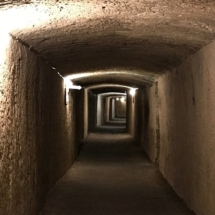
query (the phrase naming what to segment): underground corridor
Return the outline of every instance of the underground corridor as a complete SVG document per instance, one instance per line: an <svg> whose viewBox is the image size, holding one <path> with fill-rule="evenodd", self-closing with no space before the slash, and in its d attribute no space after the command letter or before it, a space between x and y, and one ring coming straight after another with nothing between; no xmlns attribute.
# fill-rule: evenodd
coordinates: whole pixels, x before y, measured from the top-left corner
<svg viewBox="0 0 215 215"><path fill-rule="evenodd" d="M126 0L122 1L112 0L39 0L0 0L0 215L160 215L215 215L215 51L215 2L211 0Z"/></svg>

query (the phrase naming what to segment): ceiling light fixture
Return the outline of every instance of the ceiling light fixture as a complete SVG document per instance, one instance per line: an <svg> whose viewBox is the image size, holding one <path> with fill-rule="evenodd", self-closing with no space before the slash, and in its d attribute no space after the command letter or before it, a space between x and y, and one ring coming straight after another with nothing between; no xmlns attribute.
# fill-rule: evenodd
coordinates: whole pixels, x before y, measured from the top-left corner
<svg viewBox="0 0 215 215"><path fill-rule="evenodd" d="M129 93L130 93L131 96L134 96L136 92L137 88L132 88Z"/></svg>
<svg viewBox="0 0 215 215"><path fill-rule="evenodd" d="M64 79L65 87L65 96L64 94L65 98L64 96L65 105L67 105L69 101L69 90L72 89L79 90L83 88L79 85L74 85L72 81L69 80L71 79L66 78L62 78Z"/></svg>

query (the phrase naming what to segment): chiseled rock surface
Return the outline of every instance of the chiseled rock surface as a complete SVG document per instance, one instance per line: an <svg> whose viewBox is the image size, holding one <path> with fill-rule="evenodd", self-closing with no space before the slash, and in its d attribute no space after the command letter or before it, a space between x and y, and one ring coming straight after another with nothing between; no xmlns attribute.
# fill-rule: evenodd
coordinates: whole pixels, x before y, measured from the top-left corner
<svg viewBox="0 0 215 215"><path fill-rule="evenodd" d="M170 0L144 0L106 1L94 0L90 1L86 0L75 1L35 1L28 4L18 5L17 3L13 8L3 7L4 11L2 15L7 14L16 18L8 19L7 26L11 24L10 32L32 46L51 62L51 64L61 71L65 75L74 72L99 69L116 68L137 68L158 73L172 68L176 66L189 55L202 47L213 39L215 34L215 5L214 1L200 0Z"/></svg>

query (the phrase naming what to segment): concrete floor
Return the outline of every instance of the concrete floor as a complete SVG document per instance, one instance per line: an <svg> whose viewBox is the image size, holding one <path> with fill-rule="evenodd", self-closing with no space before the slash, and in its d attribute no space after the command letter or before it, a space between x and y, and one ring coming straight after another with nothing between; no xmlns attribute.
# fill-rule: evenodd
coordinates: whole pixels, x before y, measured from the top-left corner
<svg viewBox="0 0 215 215"><path fill-rule="evenodd" d="M114 120L110 120L110 121L103 124L104 125L98 126L96 127L95 132L100 133L108 133L108 135L113 134L121 133L125 133L126 131L126 121L124 118L123 120L119 118L118 118Z"/></svg>
<svg viewBox="0 0 215 215"><path fill-rule="evenodd" d="M78 158L72 167L67 173L56 185L51 191L46 203L44 210L41 214L50 215L194 215L177 196L161 175L155 165L153 165L139 147L133 146L130 142L130 136L125 134L120 135L118 134L109 135L105 134L91 134L83 144L81 152Z"/></svg>

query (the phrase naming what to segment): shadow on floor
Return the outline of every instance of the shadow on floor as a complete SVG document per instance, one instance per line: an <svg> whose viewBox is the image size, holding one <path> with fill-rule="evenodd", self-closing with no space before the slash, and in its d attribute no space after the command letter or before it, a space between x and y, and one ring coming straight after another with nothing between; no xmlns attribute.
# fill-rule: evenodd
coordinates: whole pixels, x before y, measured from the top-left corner
<svg viewBox="0 0 215 215"><path fill-rule="evenodd" d="M82 144L80 155L72 167L67 173L56 185L51 191L42 214L47 215L191 215L195 214L188 209L184 203L173 191L159 172L156 166L150 162L147 156L143 152L140 147L133 146L131 137L127 134L114 134L110 135L104 134L94 134L89 135L87 139Z"/></svg>

